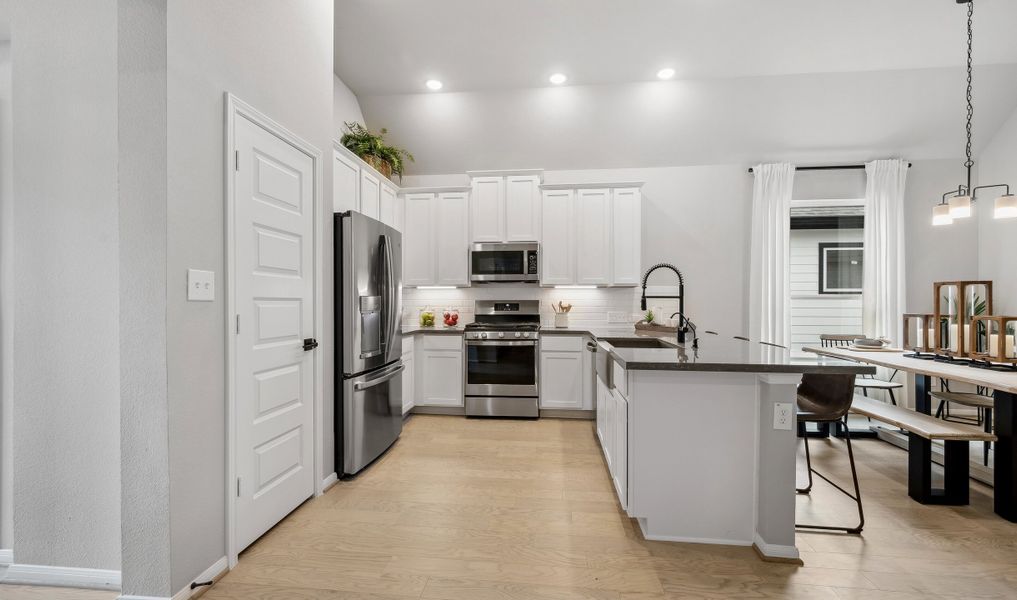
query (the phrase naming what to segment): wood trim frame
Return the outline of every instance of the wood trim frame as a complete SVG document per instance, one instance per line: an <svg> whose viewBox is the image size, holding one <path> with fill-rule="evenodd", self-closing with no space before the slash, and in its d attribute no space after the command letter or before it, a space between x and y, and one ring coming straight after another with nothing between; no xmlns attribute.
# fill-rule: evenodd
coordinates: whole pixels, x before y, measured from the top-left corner
<svg viewBox="0 0 1017 600"><path fill-rule="evenodd" d="M229 92L224 92L224 207L225 217L224 278L227 295L224 336L226 343L226 478L224 487L226 498L226 525L227 535L226 554L230 570L238 563L239 550L236 546L236 426L236 400L233 382L236 365L234 325L236 319L235 268L234 192L235 155L234 150L235 118L239 116L250 120L288 143L312 159L314 174L313 202L314 206L314 335L324 347L331 333L324 328L324 255L325 217L332 212L324 206L324 156L320 150L285 127ZM324 352L318 351L314 355L313 444L313 477L316 497L324 493L321 469L324 459Z"/></svg>
<svg viewBox="0 0 1017 600"><path fill-rule="evenodd" d="M825 267L825 250L831 248L838 249L843 248L864 250L863 242L818 242L818 269L817 273L818 285L817 294L823 297L831 295L860 295L862 291L847 290L843 291L824 291L826 270Z"/></svg>

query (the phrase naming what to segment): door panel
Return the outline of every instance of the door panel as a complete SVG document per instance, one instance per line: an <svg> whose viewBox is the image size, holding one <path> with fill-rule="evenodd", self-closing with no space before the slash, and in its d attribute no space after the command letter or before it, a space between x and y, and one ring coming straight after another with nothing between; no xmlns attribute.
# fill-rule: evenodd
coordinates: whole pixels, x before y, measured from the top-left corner
<svg viewBox="0 0 1017 600"><path fill-rule="evenodd" d="M360 172L360 212L365 215L374 219L378 219L380 215L380 192L381 184L379 179L365 169Z"/></svg>
<svg viewBox="0 0 1017 600"><path fill-rule="evenodd" d="M477 242L500 242L505 241L504 214L505 209L504 200L504 180L500 177L476 177L472 179L471 207L470 211L472 223L472 241Z"/></svg>
<svg viewBox="0 0 1017 600"><path fill-rule="evenodd" d="M611 222L610 189L583 189L578 192L575 204L576 232L577 237L576 260L576 284L610 284L611 254Z"/></svg>
<svg viewBox="0 0 1017 600"><path fill-rule="evenodd" d="M539 176L507 176L505 182L506 228L506 242L534 242L540 240L540 203Z"/></svg>
<svg viewBox="0 0 1017 600"><path fill-rule="evenodd" d="M354 161L337 150L333 150L333 212L360 211L359 189L360 173L359 167Z"/></svg>
<svg viewBox="0 0 1017 600"><path fill-rule="evenodd" d="M313 226L314 167L312 158L245 118L237 116L234 142L239 155L234 185L235 297L237 313L235 391L237 499L236 526L238 550L243 549L314 493L313 448L314 353L303 351L302 339L314 336Z"/></svg>
<svg viewBox="0 0 1017 600"><path fill-rule="evenodd" d="M549 190L544 192L542 204L542 230L540 255L541 265L541 285L566 285L575 283L573 203L573 190Z"/></svg>

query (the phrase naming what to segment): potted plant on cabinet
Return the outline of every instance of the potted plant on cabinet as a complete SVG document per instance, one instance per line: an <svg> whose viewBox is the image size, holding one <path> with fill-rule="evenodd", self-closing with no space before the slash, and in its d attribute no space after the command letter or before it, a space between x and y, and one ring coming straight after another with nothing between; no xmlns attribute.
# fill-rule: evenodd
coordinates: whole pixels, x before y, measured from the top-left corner
<svg viewBox="0 0 1017 600"><path fill-rule="evenodd" d="M340 140L341 144L388 178L391 179L393 174L402 177L406 160L414 161L414 156L404 149L386 144L384 138L388 131L384 127L376 134L370 131L360 123L354 122L344 122L345 131L342 135Z"/></svg>

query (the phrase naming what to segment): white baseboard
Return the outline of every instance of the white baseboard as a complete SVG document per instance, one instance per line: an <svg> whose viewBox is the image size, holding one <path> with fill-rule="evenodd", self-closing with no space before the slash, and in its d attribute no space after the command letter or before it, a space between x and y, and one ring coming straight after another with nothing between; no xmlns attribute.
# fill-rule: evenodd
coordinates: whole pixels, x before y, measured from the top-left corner
<svg viewBox="0 0 1017 600"><path fill-rule="evenodd" d="M40 565L10 564L2 583L44 586L70 587L119 591L121 584L121 572L116 570L110 570Z"/></svg>
<svg viewBox="0 0 1017 600"><path fill-rule="evenodd" d="M171 597L161 597L130 595L120 595L117 600L187 600L201 591L209 589L206 587L191 589L190 584L188 584ZM199 575L194 581L198 582L213 581L217 579L228 570L228 560L224 555Z"/></svg>
<svg viewBox="0 0 1017 600"><path fill-rule="evenodd" d="M636 520L645 539L653 541L662 541L671 542L716 545L743 546L749 546L753 543L750 541L734 539L710 538L679 536L662 535L652 534L648 532L648 527L646 523L646 519L641 518Z"/></svg>
<svg viewBox="0 0 1017 600"><path fill-rule="evenodd" d="M0 567L7 567L13 563L13 550L9 549L0 549Z"/></svg>
<svg viewBox="0 0 1017 600"><path fill-rule="evenodd" d="M322 480L322 493L326 492L329 488L336 484L338 481L337 473L333 472Z"/></svg>
<svg viewBox="0 0 1017 600"><path fill-rule="evenodd" d="M800 560L800 555L796 546L792 545L778 545L766 543L757 532L754 536L754 541L753 543L761 554L768 558L784 559L789 560Z"/></svg>

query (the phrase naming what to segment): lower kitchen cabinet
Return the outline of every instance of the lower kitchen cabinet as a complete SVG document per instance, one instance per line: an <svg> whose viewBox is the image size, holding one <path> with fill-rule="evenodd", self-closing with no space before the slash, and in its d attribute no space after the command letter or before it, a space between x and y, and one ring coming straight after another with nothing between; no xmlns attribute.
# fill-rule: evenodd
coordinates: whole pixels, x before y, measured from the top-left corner
<svg viewBox="0 0 1017 600"><path fill-rule="evenodd" d="M415 367L419 388L416 392L415 406L463 407L463 360L462 337L455 335L439 335L420 335Z"/></svg>
<svg viewBox="0 0 1017 600"><path fill-rule="evenodd" d="M402 360L404 367L402 375L402 411L403 415L407 414L415 405L414 350L414 341L413 336L405 336L403 339L403 351Z"/></svg>
<svg viewBox="0 0 1017 600"><path fill-rule="evenodd" d="M586 343L590 340L584 336L554 335L546 335L541 338L540 369L540 409L593 410L596 390L594 383L594 353L586 351Z"/></svg>
<svg viewBox="0 0 1017 600"><path fill-rule="evenodd" d="M627 470L628 455L628 400L616 389L611 392L613 404L613 408L611 412L612 420L612 431L613 461L611 467L612 480L620 503L623 509L627 508L628 468Z"/></svg>

